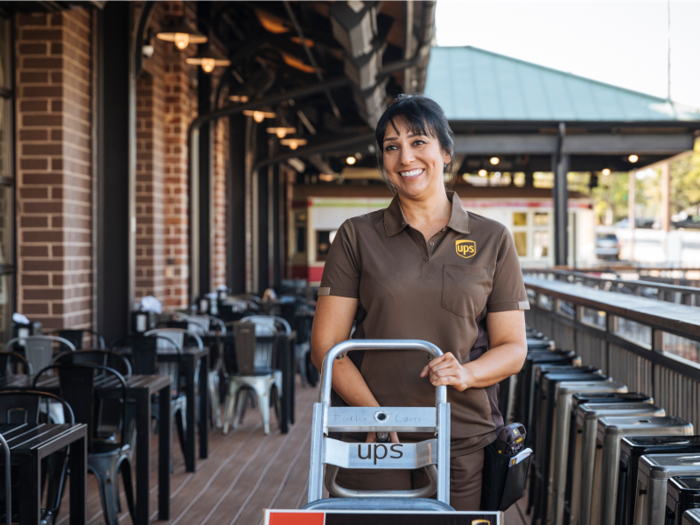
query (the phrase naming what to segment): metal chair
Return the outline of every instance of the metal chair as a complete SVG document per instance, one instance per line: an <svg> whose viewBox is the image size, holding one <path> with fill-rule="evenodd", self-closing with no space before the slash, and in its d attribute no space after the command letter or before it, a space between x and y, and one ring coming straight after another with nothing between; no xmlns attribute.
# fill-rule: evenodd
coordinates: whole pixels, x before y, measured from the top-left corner
<svg viewBox="0 0 700 525"><path fill-rule="evenodd" d="M242 389L252 390L256 397L263 421L265 435L269 434L270 426L270 404L274 405L278 423L280 419L281 406L279 397L282 390L282 372L274 369L276 353L276 337L277 331L274 326L267 321L257 323L247 319L234 324L236 357L238 365L238 372L230 375L229 391L226 405L223 434L227 434L232 422L235 429L245 410L247 396L240 396Z"/></svg>
<svg viewBox="0 0 700 525"><path fill-rule="evenodd" d="M127 359L116 352L97 349L87 349L70 352L65 352L55 357L51 364L82 364L97 365L109 368L118 372L125 378L129 378L132 373L131 365ZM110 399L100 399L97 408L96 421L97 425L95 437L100 439L113 440L119 430L119 421L118 400ZM127 414L126 422L127 428L127 436L132 437L135 423L134 419ZM98 373L99 376L105 373Z"/></svg>
<svg viewBox="0 0 700 525"><path fill-rule="evenodd" d="M68 350L76 351L75 345L65 338L52 336L35 335L21 338L20 337L14 338L7 342L5 346L5 351L11 351L13 345L24 349L24 355L29 363L31 364L34 370L40 370L49 365L54 356L54 346L59 344L59 349L63 344Z"/></svg>
<svg viewBox="0 0 700 525"><path fill-rule="evenodd" d="M61 395L69 404L74 411L76 421L88 425L88 470L97 478L106 525L118 525L118 514L119 486L117 475L121 472L130 516L134 517L134 495L129 451L130 447L126 439L126 415L127 387L124 377L116 371L107 367L89 364L72 365L53 364L38 372L34 380L35 385L42 375L52 369L56 370L59 378ZM109 397L120 402L120 412L119 439L112 441L95 439L96 428L95 421L96 397L95 380L101 376L110 376L116 379L119 395Z"/></svg>
<svg viewBox="0 0 700 525"><path fill-rule="evenodd" d="M131 357L133 373L141 375L168 375L171 379L171 420L175 422L177 432L183 454L185 454L185 445L186 397L180 386L181 359L175 362L158 362L158 353L173 353L182 355L182 346L178 342L177 331L172 333L169 338L153 331L144 334L133 335L114 341L110 346L114 348L121 346L129 347L132 352ZM157 419L159 411L157 395L152 400L152 417Z"/></svg>
<svg viewBox="0 0 700 525"><path fill-rule="evenodd" d="M93 348L105 349L105 342L102 336L98 333L94 331L86 329L62 329L54 332L57 336L72 342L76 349L83 349L83 342L86 335L90 336L92 342L97 343Z"/></svg>
<svg viewBox="0 0 700 525"><path fill-rule="evenodd" d="M5 467L5 474L4 478L5 488L5 521L6 525L12 525L13 521L12 518L12 495L11 486L12 482L11 469L11 454L10 449L3 435L0 433L0 443L4 451Z"/></svg>
<svg viewBox="0 0 700 525"><path fill-rule="evenodd" d="M226 327L224 322L218 318L210 315L190 315L178 314L174 318L186 323L188 333L192 334L196 334L208 340L210 353L209 355L208 392L213 425L217 428L222 428L221 414L220 391L220 376L223 372L222 359L223 352L221 342L209 336L212 331L213 325L217 327L217 332L221 334L226 334Z"/></svg>
<svg viewBox="0 0 700 525"><path fill-rule="evenodd" d="M0 377L4 377L24 374L33 375L33 368L24 356L16 352L4 351L0 351ZM22 365L21 370L18 365Z"/></svg>
<svg viewBox="0 0 700 525"><path fill-rule="evenodd" d="M58 396L51 393L31 391L0 391L0 424L8 424L27 425L28 429L34 428L43 422L47 421L48 406L50 403L62 406L64 419L71 424L75 424L74 414L70 406ZM67 474L68 454L71 447L66 447L63 451L57 452L45 459L42 464L42 472L46 480L46 507L41 510L42 522L53 523L57 522ZM5 511L11 516L11 492L8 487L11 487L11 474L8 483L7 470L10 466L8 448L6 462L6 480L5 495L8 506ZM15 503L20 502L18 493L15 497ZM44 400L47 406L41 406ZM10 498L6 498L9 492ZM41 486L45 485L42 481Z"/></svg>

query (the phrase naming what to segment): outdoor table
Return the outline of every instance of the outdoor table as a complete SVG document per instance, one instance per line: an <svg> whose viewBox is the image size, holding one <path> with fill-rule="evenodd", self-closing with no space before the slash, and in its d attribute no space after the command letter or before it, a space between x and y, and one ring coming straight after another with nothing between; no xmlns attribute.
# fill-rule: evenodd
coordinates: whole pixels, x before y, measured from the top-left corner
<svg viewBox="0 0 700 525"><path fill-rule="evenodd" d="M292 331L289 333L276 333L277 343L276 368L281 371L283 376L281 398L281 416L280 427L281 433L287 433L290 425L294 423L295 403L295 379L296 361L295 350L296 332ZM223 343L235 344L235 336L232 330L224 334L211 332L208 335L212 337L219 337Z"/></svg>
<svg viewBox="0 0 700 525"><path fill-rule="evenodd" d="M71 445L68 465L71 473L70 488L70 525L85 525L87 513L87 424L42 424L37 426L8 424L1 424L0 432L7 442L11 453L11 463L18 467L19 477L18 481L19 503L18 514L20 523L30 525L40 524L41 502L41 461L51 454Z"/></svg>
<svg viewBox="0 0 700 525"><path fill-rule="evenodd" d="M170 419L170 377L163 375L133 375L125 378L128 398L135 402L136 446L136 505L134 523L141 525L148 525L150 516L149 504L150 485L151 395L159 394L159 408L158 495L158 516L160 520L169 520L170 487L171 424ZM59 381L57 377L47 377L33 387L33 376L16 376L0 383L0 390L38 390L60 395ZM96 392L117 389L121 386L114 378L95 381ZM73 507L71 499L71 517Z"/></svg>
<svg viewBox="0 0 700 525"><path fill-rule="evenodd" d="M182 353L157 353L158 362L181 362L182 366L181 374L185 376L186 416L185 463L187 472L194 472L196 460L196 417L195 413L196 399L196 383L195 372L199 363L198 387L200 392L199 399L199 412L203 415L199 419L199 449L200 459L206 459L208 455L208 427L207 423L208 405L208 387L207 377L209 366L209 348L185 347ZM126 357L131 357L131 348L123 348L115 350ZM171 396L168 392L168 404Z"/></svg>

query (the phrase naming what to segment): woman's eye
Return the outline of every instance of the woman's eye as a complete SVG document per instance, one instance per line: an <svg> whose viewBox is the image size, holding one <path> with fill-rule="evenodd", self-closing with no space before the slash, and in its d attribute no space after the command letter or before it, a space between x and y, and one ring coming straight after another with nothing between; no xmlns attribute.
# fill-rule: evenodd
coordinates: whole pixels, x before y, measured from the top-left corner
<svg viewBox="0 0 700 525"><path fill-rule="evenodd" d="M419 140L414 141L413 145L415 146L417 145L421 145L425 144L425 141L419 139Z"/></svg>
<svg viewBox="0 0 700 525"><path fill-rule="evenodd" d="M396 149L396 146L394 145L390 145L385 148L385 151L392 151Z"/></svg>

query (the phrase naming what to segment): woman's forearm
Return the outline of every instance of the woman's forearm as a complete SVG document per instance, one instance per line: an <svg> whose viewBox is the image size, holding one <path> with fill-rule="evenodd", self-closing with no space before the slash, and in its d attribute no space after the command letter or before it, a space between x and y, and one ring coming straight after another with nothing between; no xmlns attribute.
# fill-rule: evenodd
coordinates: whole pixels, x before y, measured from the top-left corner
<svg viewBox="0 0 700 525"><path fill-rule="evenodd" d="M360 372L352 361L347 357L336 361L333 368L333 388L349 406L355 406L378 407L379 405L366 383Z"/></svg>
<svg viewBox="0 0 700 525"><path fill-rule="evenodd" d="M495 384L519 372L522 367L527 351L523 346L515 343L507 343L490 349L478 358L468 363L462 365L467 373L467 388L484 388Z"/></svg>
<svg viewBox="0 0 700 525"><path fill-rule="evenodd" d="M311 341L311 358L315 366L320 370L327 354L334 345L348 339L357 307L357 299L329 296L321 296L319 300L313 326ZM337 360L333 363L333 388L345 402L352 406L379 406L360 372L351 360L347 356Z"/></svg>

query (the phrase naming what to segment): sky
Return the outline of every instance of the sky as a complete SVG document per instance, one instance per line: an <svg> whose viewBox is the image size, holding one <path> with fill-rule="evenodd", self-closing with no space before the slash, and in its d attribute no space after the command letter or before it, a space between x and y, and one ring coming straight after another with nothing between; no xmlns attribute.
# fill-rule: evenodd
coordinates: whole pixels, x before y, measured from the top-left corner
<svg viewBox="0 0 700 525"><path fill-rule="evenodd" d="M438 0L436 16L436 39L439 46L472 46L629 89L665 98L668 92L668 3L664 1L579 1L561 0L546 2L522 1L458 1ZM671 100L700 108L700 40L697 35L700 22L700 0L681 2L672 1L670 5Z"/></svg>

